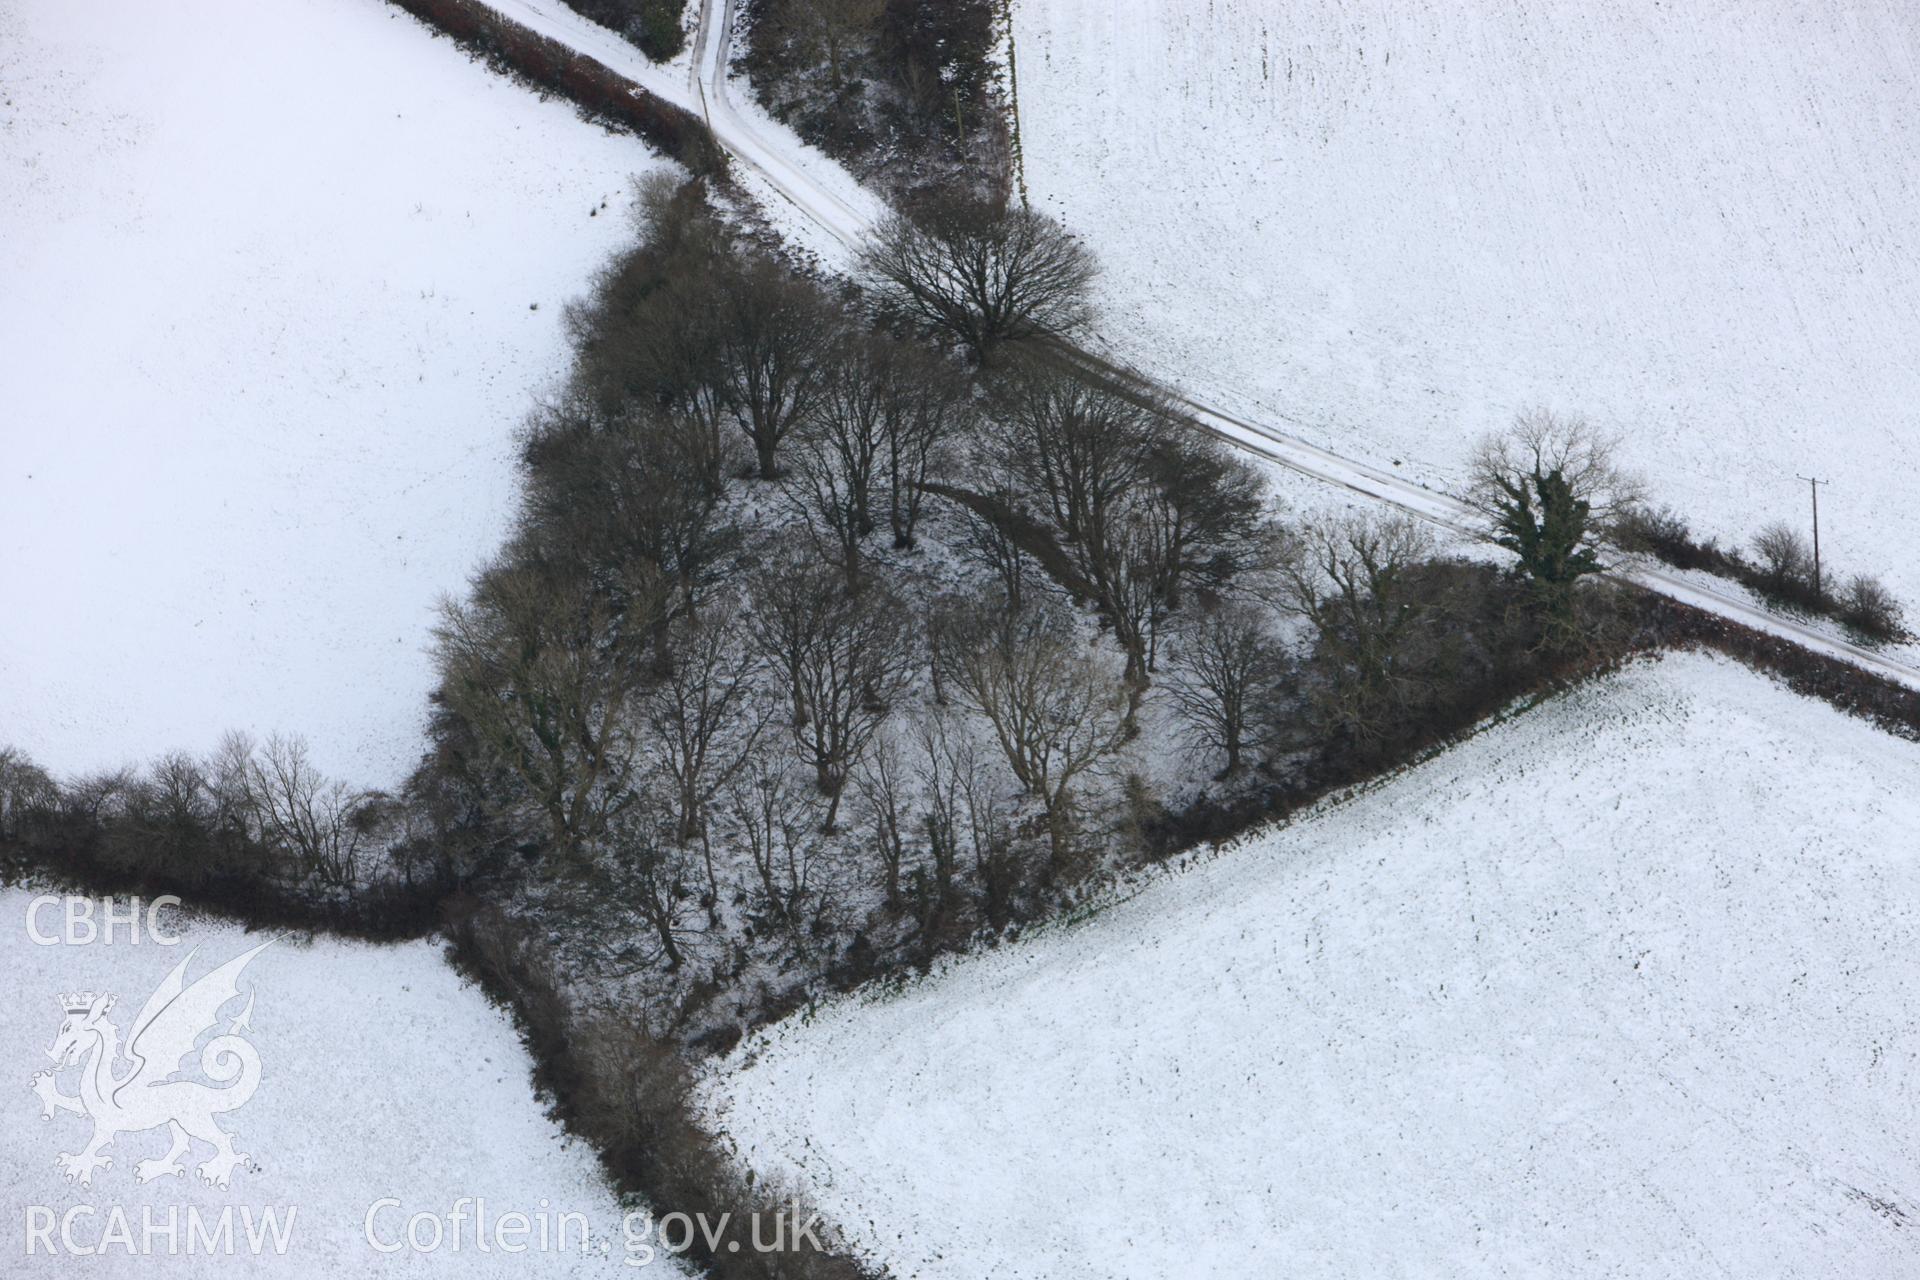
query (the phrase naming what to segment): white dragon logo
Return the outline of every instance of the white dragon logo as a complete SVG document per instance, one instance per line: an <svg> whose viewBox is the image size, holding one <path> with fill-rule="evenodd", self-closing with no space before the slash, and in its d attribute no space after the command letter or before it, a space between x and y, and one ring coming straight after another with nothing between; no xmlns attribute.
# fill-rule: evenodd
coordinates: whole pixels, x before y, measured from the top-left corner
<svg viewBox="0 0 1920 1280"><path fill-rule="evenodd" d="M141 1183L184 1172L181 1163L194 1137L215 1147L213 1156L197 1166L199 1176L212 1185L227 1188L233 1169L248 1159L214 1119L247 1103L258 1086L262 1069L255 1048L238 1032L248 1027L253 1001L249 986L246 1006L199 1052L199 1069L222 1088L176 1077L202 1034L216 1026L222 1007L241 994L236 980L246 965L272 942L272 938L185 985L184 977L193 952L180 962L155 989L132 1024L123 1053L128 1066L120 1073L119 1029L107 1016L115 1001L111 994L78 993L61 997L65 1018L47 1053L57 1067L35 1074L31 1087L43 1103L45 1119L62 1110L91 1117L95 1131L83 1150L55 1158L66 1179L87 1187L96 1169L112 1167L112 1158L100 1154L120 1134L169 1126L172 1144L164 1157L137 1161L133 1172ZM60 1094L55 1073L81 1062L78 1095Z"/></svg>

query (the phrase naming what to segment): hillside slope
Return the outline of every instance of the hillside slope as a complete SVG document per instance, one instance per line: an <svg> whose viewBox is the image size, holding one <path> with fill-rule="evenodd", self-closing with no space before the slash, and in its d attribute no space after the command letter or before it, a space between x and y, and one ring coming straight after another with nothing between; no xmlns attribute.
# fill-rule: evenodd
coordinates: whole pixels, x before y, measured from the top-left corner
<svg viewBox="0 0 1920 1280"><path fill-rule="evenodd" d="M709 1089L718 1118L754 1169L794 1176L862 1246L904 1275L1058 1277L1903 1275L1920 1265L1920 1147L1910 1123L1920 1079L1920 854L1914 847L1920 750L1718 659L1687 656L1638 666L1509 722L1367 793L1158 882L1090 919L959 963L901 991L795 1018L743 1046Z"/></svg>
<svg viewBox="0 0 1920 1280"><path fill-rule="evenodd" d="M1440 4L1399 0L1219 0L1203 5L1137 0L1016 0L1015 17L1026 175L1035 202L1087 237L1106 267L1104 333L1122 351L1232 405L1237 397L1315 441L1441 486L1454 480L1471 440L1533 402L1584 412L1630 437L1632 458L1702 531L1742 539L1770 519L1807 523L1807 473L1833 481L1821 498L1829 561L1882 574L1920 605L1920 572L1902 550L1920 544L1920 506L1909 500L1920 449L1920 109L1920 9L1886 0L1843 3Z"/></svg>
<svg viewBox="0 0 1920 1280"><path fill-rule="evenodd" d="M178 747L204 751L227 729L308 734L320 765L362 784L392 784L419 748L432 608L503 538L511 504L513 433L534 397L565 365L562 306L626 237L629 177L660 164L640 143L583 125L565 103L539 100L379 0L69 4L31 0L0 10L0 525L7 605L0 609L0 737L59 770L107 767Z"/></svg>

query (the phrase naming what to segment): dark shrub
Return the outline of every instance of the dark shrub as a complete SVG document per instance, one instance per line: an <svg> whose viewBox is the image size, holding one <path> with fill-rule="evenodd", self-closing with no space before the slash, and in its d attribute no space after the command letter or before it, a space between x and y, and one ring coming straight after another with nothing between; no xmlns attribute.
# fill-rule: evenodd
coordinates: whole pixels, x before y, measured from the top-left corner
<svg viewBox="0 0 1920 1280"><path fill-rule="evenodd" d="M1810 612L1824 612L1828 602L1815 580L1813 556L1804 537L1791 527L1782 523L1767 525L1755 538L1753 545L1758 564L1756 579L1749 584L1774 603Z"/></svg>
<svg viewBox="0 0 1920 1280"><path fill-rule="evenodd" d="M1875 644L1887 643L1898 638L1904 633L1902 608L1899 602L1879 580L1864 574L1851 577L1839 599L1839 618L1858 639Z"/></svg>
<svg viewBox="0 0 1920 1280"><path fill-rule="evenodd" d="M1617 522L1616 537L1622 550L1632 553L1650 555L1671 566L1685 570L1696 570L1738 578L1744 567L1714 542L1696 540L1684 518L1669 507L1653 508L1640 505L1622 514Z"/></svg>
<svg viewBox="0 0 1920 1280"><path fill-rule="evenodd" d="M655 60L670 59L681 51L685 42L682 20L685 0L565 0L568 6L591 20L618 32Z"/></svg>

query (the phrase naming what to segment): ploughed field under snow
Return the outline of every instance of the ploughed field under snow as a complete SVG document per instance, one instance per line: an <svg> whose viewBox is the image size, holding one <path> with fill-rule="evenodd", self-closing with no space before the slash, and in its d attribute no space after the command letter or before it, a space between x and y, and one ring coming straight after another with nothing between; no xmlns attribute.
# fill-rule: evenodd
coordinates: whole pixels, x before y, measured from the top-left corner
<svg viewBox="0 0 1920 1280"><path fill-rule="evenodd" d="M389 1274L466 1276L684 1274L662 1253L638 1273L621 1264L644 1256L645 1216L633 1218L634 1248L629 1250L622 1207L603 1180L592 1150L563 1136L532 1093L530 1060L508 1018L450 968L433 942L386 946L279 938L246 963L202 1046L246 1012L243 1034L260 1060L255 1091L241 1105L214 1118L248 1160L221 1189L196 1176L215 1148L196 1139L177 1174L138 1180L138 1164L167 1154L167 1129L121 1133L104 1153L113 1159L83 1186L64 1178L55 1155L80 1153L93 1129L88 1118L61 1110L48 1121L28 1083L54 1066L46 1054L62 1025L66 992L112 993L117 1001L106 1013L127 1050L137 1014L173 968L191 954L186 985L264 942L270 936L158 909L166 946L117 922L111 941L79 924L69 933L60 902L32 910L34 890L0 889L0 959L12 981L0 1018L0 1189L7 1207L0 1271L11 1277L230 1275L327 1278ZM190 1232L196 1220L215 1237L228 1210L234 1253L208 1252ZM68 1097L80 1093L80 1063L56 1071L55 1084ZM183 1078L227 1089L202 1073L197 1050L182 1065ZM498 1234L505 1214L525 1213L528 1235ZM261 1226L269 1209L282 1227L282 1249ZM416 1214L439 1220L439 1244L426 1222L408 1231ZM264 1245L257 1254L247 1246L249 1219ZM559 1248L561 1214L577 1214ZM176 1236L146 1230L172 1218ZM97 929L106 907L95 902L91 918ZM112 1234L117 1212L129 1244ZM544 1214L548 1248L537 1247ZM124 1053L111 1074L128 1074Z"/></svg>
<svg viewBox="0 0 1920 1280"><path fill-rule="evenodd" d="M748 1040L706 1086L715 1119L752 1169L794 1179L866 1250L904 1276L1895 1276L1920 1268L1920 1142L1912 1125L1920 1076L1919 748L1713 657L1675 656L1629 669L1502 723L1400 776L1149 883L1085 919L950 965L900 991L842 1002Z"/></svg>
<svg viewBox="0 0 1920 1280"><path fill-rule="evenodd" d="M1584 413L1628 436L1631 459L1699 531L1737 542L1774 518L1808 523L1807 474L1832 481L1821 501L1828 564L1877 572L1920 607L1920 570L1902 550L1920 544L1920 361L1920 8L1894 0L1809 5L1782 0L1586 5L1396 0L1015 0L1018 93L1027 185L1035 203L1084 236L1104 262L1102 337L1126 355L1195 389L1323 444L1443 487L1457 480L1471 441L1531 403Z"/></svg>
<svg viewBox="0 0 1920 1280"><path fill-rule="evenodd" d="M305 734L321 767L361 785L394 783L420 747L432 611L503 538L513 498L513 430L566 360L561 309L627 236L631 176L663 164L633 138L609 135L485 68L381 0L185 0L170 4L21 0L0 6L0 476L0 550L7 605L0 613L0 737L61 772L117 765L175 748L205 751L228 729Z"/></svg>

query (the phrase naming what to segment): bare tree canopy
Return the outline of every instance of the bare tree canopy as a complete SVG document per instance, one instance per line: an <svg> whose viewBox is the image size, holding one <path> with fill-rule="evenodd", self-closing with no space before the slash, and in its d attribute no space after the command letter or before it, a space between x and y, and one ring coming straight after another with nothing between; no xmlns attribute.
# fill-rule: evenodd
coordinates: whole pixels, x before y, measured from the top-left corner
<svg viewBox="0 0 1920 1280"><path fill-rule="evenodd" d="M625 608L616 591L631 565L658 569L672 587L672 600L659 622L696 611L727 573L742 536L706 483L707 464L697 445L689 451L682 422L663 410L633 405L616 414L604 413L585 397L573 396L535 416L522 446L528 472L521 524L522 536L565 551L565 556L594 567L619 608Z"/></svg>
<svg viewBox="0 0 1920 1280"><path fill-rule="evenodd" d="M1425 675L1406 658L1428 611L1417 589L1416 572L1432 555L1432 535L1408 516L1376 520L1355 518L1327 520L1307 526L1275 570L1277 604L1311 623L1318 642L1317 663L1322 680L1312 691L1321 722L1361 744L1374 743L1423 691Z"/></svg>
<svg viewBox="0 0 1920 1280"><path fill-rule="evenodd" d="M1043 518L1072 562L1074 589L1090 592L1127 656L1127 679L1137 692L1145 688L1156 658L1157 637L1165 621L1182 606L1185 586L1216 592L1258 556L1267 526L1264 487L1256 473L1218 447L1179 426L1164 396L1143 380L1114 375L1093 379L1051 360L1018 361L1000 382L982 452L982 469L996 484L1018 490L1019 504Z"/></svg>
<svg viewBox="0 0 1920 1280"><path fill-rule="evenodd" d="M1242 768L1244 751L1257 743L1287 664L1284 652L1262 610L1236 600L1185 617L1176 634L1172 675L1164 684L1191 740L1225 757L1219 777L1231 776Z"/></svg>
<svg viewBox="0 0 1920 1280"><path fill-rule="evenodd" d="M709 281L730 262L727 232L700 198L696 187L657 173L637 184L644 240L597 276L593 297L567 309L568 333L575 347L574 396L588 398L604 416L615 417L641 410L658 410L674 420L678 451L695 464L702 485L717 496L733 463L730 435L734 422L718 337L721 312L714 302Z"/></svg>
<svg viewBox="0 0 1920 1280"><path fill-rule="evenodd" d="M1855 574L1847 582L1839 599L1841 619L1856 638L1874 644L1889 642L1905 635L1904 608L1896 597L1877 579L1868 575Z"/></svg>
<svg viewBox="0 0 1920 1280"><path fill-rule="evenodd" d="M669 633L669 660L665 670L643 696L639 705L652 744L652 758L673 790L677 840L684 843L705 835L710 802L750 758L768 715L758 695L761 659L743 640L740 612L731 601L723 601L702 615L678 620Z"/></svg>
<svg viewBox="0 0 1920 1280"><path fill-rule="evenodd" d="M849 46L860 40L872 38L885 7L885 0L793 0L781 13L783 34L803 48L816 49L826 57L831 87L837 91L842 85L844 55Z"/></svg>
<svg viewBox="0 0 1920 1280"><path fill-rule="evenodd" d="M1054 871L1066 869L1073 846L1075 782L1104 763L1128 739L1127 700L1122 686L1075 635L1070 616L1054 601L1036 600L1016 613L1000 599L988 598L954 606L940 622L945 635L939 648L948 684L958 691L960 701L987 719L1016 779L1045 806Z"/></svg>
<svg viewBox="0 0 1920 1280"><path fill-rule="evenodd" d="M1092 255L1055 221L1035 212L956 198L932 204L911 217L898 211L883 222L860 264L867 280L883 298L930 329L965 346L975 360L984 361L1001 343L1073 333L1090 319L1089 294L1098 269Z"/></svg>
<svg viewBox="0 0 1920 1280"><path fill-rule="evenodd" d="M516 777L547 824L552 842L571 862L630 802L639 746L636 700L644 683L643 638L651 629L663 588L658 575L636 570L622 596L630 605L621 613L581 575L526 565L496 567L481 577L468 604L447 603L435 636L441 700L467 723L486 755Z"/></svg>
<svg viewBox="0 0 1920 1280"><path fill-rule="evenodd" d="M1522 413L1508 432L1482 440L1473 458L1468 499L1487 518L1495 543L1518 556L1521 568L1534 582L1547 617L1564 631L1572 626L1574 585L1582 578L1602 571L1601 548L1612 541L1623 517L1640 502L1639 488L1617 463L1618 443L1580 417L1560 417L1544 409Z"/></svg>
<svg viewBox="0 0 1920 1280"><path fill-rule="evenodd" d="M760 653L782 673L791 705L790 729L801 754L813 766L818 790L829 800L824 825L832 829L847 780L910 682L913 666L909 610L879 583L852 591L844 579L810 557L788 551L773 558L751 581L749 626Z"/></svg>
<svg viewBox="0 0 1920 1280"><path fill-rule="evenodd" d="M935 450L955 419L946 370L908 345L882 335L855 332L843 336L831 354L806 419L794 436L793 465L784 485L825 557L841 565L850 585L857 584L863 540L876 528L878 508L884 503L896 546L910 540L920 501L919 489Z"/></svg>
<svg viewBox="0 0 1920 1280"><path fill-rule="evenodd" d="M725 402L754 448L760 479L775 479L779 474L777 454L781 444L809 416L819 395L836 337L837 315L813 283L770 257L753 253L735 268L719 273L712 284L717 315L713 329Z"/></svg>

